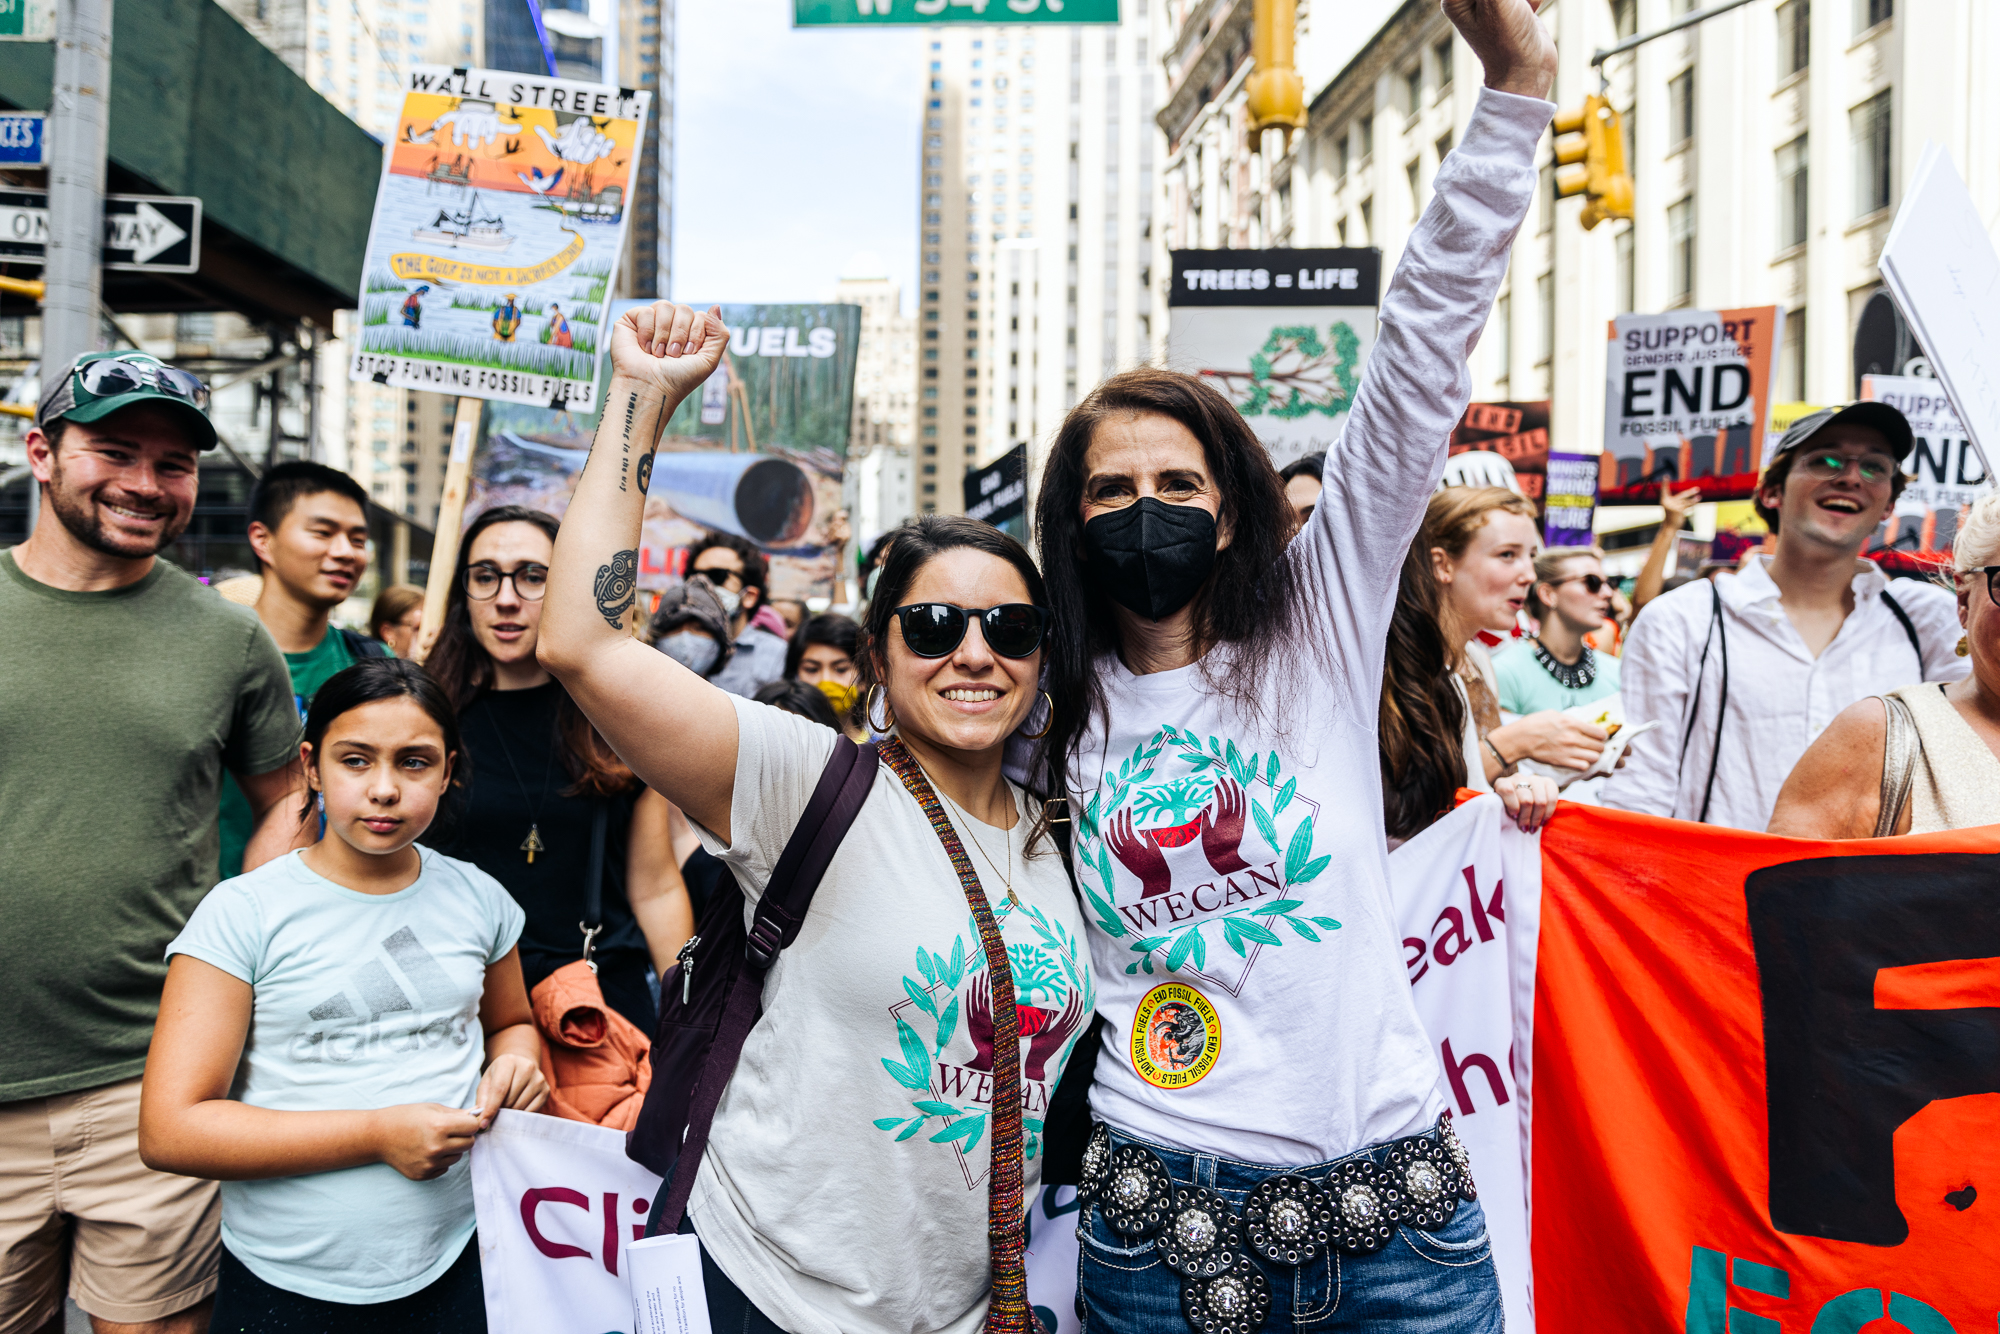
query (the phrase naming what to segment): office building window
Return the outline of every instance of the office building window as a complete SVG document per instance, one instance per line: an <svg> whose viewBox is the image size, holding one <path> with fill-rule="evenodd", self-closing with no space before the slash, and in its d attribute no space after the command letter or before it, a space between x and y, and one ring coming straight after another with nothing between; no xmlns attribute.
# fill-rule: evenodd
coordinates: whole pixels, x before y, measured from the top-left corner
<svg viewBox="0 0 2000 1334"><path fill-rule="evenodd" d="M1889 207L1892 196L1892 129L1891 90L1885 90L1850 112L1855 188L1854 214L1858 217Z"/></svg>
<svg viewBox="0 0 2000 1334"><path fill-rule="evenodd" d="M1365 161L1372 156L1373 146L1373 116L1364 116L1359 121L1360 153L1361 159Z"/></svg>
<svg viewBox="0 0 2000 1334"><path fill-rule="evenodd" d="M1423 205L1420 164L1419 159L1412 159L1406 165L1406 177L1410 196L1412 216L1421 213Z"/></svg>
<svg viewBox="0 0 2000 1334"><path fill-rule="evenodd" d="M1373 233L1372 210L1372 198L1362 200L1360 207L1361 236L1355 239L1354 244L1367 245L1372 242Z"/></svg>
<svg viewBox="0 0 2000 1334"><path fill-rule="evenodd" d="M1668 82L1669 146L1677 148L1694 139L1696 127L1695 72L1692 66Z"/></svg>
<svg viewBox="0 0 2000 1334"><path fill-rule="evenodd" d="M1777 76L1782 79L1808 67L1810 56L1810 0L1786 0L1776 10L1778 63Z"/></svg>
<svg viewBox="0 0 2000 1334"><path fill-rule="evenodd" d="M1422 109L1422 88L1423 84L1421 63L1414 65L1405 73L1406 97L1407 110L1413 116Z"/></svg>
<svg viewBox="0 0 2000 1334"><path fill-rule="evenodd" d="M1548 272L1537 278L1537 299L1539 323L1537 365L1548 365L1552 360L1555 342L1554 273Z"/></svg>
<svg viewBox="0 0 2000 1334"><path fill-rule="evenodd" d="M1803 135L1776 150L1779 232L1777 244L1780 252L1805 244L1807 237L1808 209L1808 139Z"/></svg>
<svg viewBox="0 0 2000 1334"><path fill-rule="evenodd" d="M1447 37L1433 48L1437 67L1437 86L1441 94L1453 84L1453 75L1454 41Z"/></svg>
<svg viewBox="0 0 2000 1334"><path fill-rule="evenodd" d="M1669 248L1669 295L1674 304L1684 303L1692 298L1694 290L1696 251L1695 202L1691 196L1670 206L1667 212Z"/></svg>
<svg viewBox="0 0 2000 1334"><path fill-rule="evenodd" d="M1611 15L1615 37L1621 40L1636 35L1638 0L1610 0Z"/></svg>
<svg viewBox="0 0 2000 1334"><path fill-rule="evenodd" d="M1553 229L1557 200L1555 184L1555 168L1552 162L1541 167L1538 191L1539 207L1537 230L1538 235L1546 235Z"/></svg>
<svg viewBox="0 0 2000 1334"><path fill-rule="evenodd" d="M1787 312L1783 329L1778 372L1778 392L1780 401L1801 402L1806 400L1806 309L1801 308Z"/></svg>
<svg viewBox="0 0 2000 1334"><path fill-rule="evenodd" d="M1855 25L1857 33L1862 32L1892 17L1894 10L1893 0L1855 0Z"/></svg>

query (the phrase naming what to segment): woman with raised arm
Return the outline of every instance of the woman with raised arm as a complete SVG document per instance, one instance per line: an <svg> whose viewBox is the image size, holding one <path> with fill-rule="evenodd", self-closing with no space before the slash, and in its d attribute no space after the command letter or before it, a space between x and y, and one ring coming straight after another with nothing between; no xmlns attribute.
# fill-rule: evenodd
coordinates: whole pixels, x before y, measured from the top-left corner
<svg viewBox="0 0 2000 1334"><path fill-rule="evenodd" d="M1502 1300L1465 1159L1443 1120L1439 1064L1412 1003L1390 900L1376 732L1386 639L1404 557L1446 459L1448 435L1470 396L1467 358L1484 325L1533 190L1556 53L1529 0L1445 0L1444 9L1486 69L1486 85L1457 148L1446 158L1380 307L1380 332L1312 514L1297 534L1278 473L1244 419L1207 379L1143 369L1108 379L1069 414L1047 460L1036 515L1054 617L1050 650L1078 712L1059 712L1049 741L1068 790L1105 1030L1089 1104L1097 1122L1083 1161L1080 1291L1090 1334L1324 1329L1499 1331ZM1510 786L1503 799L1520 819L1522 795Z"/></svg>
<svg viewBox="0 0 2000 1334"><path fill-rule="evenodd" d="M884 740L872 789L821 880L800 934L765 976L763 1010L721 1099L688 1202L691 1230L701 1238L711 1320L717 1330L839 1334L1030 1332L1022 1259L1024 1209L1040 1179L1040 1133L1049 1094L1095 1005L1079 914L1060 860L1032 841L1036 807L1001 771L1003 743L1033 714L1045 729L1063 689L1040 690L1048 610L1040 576L1022 546L986 524L929 516L900 531L882 571L858 648L862 686ZM644 496L658 433L676 405L716 368L728 338L719 316L661 302L627 311L612 330L613 376L597 437L555 548L539 654L636 774L685 812L752 902L760 896L835 747L851 744L823 726L724 692L627 633Z"/></svg>

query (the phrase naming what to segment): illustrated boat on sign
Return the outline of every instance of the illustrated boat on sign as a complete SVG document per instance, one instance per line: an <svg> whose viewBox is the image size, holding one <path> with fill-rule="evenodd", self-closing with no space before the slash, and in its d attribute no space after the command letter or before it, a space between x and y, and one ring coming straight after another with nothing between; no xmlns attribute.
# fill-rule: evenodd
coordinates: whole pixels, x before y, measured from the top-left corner
<svg viewBox="0 0 2000 1334"><path fill-rule="evenodd" d="M492 251L505 251L517 239L506 233L504 220L489 210L482 209L476 198L466 208L456 211L442 208L430 226L413 229L412 238L458 248L467 248Z"/></svg>

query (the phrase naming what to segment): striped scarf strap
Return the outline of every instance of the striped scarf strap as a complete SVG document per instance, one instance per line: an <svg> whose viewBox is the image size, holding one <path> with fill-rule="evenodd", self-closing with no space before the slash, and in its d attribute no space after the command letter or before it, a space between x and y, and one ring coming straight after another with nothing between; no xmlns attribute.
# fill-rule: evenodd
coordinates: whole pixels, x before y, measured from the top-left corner
<svg viewBox="0 0 2000 1334"><path fill-rule="evenodd" d="M1039 1323L1027 1301L1024 1256L1025 1228L1022 1100L1020 1086L1019 1021L1013 977L1001 931L981 887L978 876L923 769L899 737L880 744L879 754L916 800L953 863L972 914L988 966L993 1024L993 1043L989 1199L989 1234L991 1250L991 1297L985 1330L990 1334L1039 1334Z"/></svg>

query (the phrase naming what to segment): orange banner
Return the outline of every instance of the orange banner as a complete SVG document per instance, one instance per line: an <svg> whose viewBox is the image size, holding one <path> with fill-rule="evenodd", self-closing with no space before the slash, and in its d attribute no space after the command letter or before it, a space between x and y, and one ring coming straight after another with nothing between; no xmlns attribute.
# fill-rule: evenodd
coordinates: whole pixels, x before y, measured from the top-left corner
<svg viewBox="0 0 2000 1334"><path fill-rule="evenodd" d="M1641 1330L1715 1334L1855 1334L1886 1317L1911 1334L1993 1331L2000 1298L2000 827L1880 841L1815 843L1568 806L1546 829L1532 1057L1532 1239L1537 1327L1546 1334Z"/></svg>

